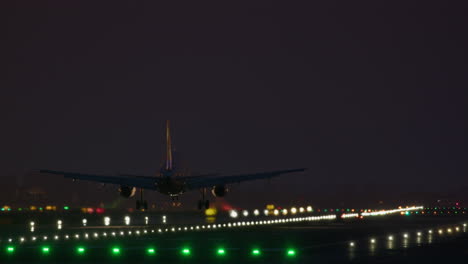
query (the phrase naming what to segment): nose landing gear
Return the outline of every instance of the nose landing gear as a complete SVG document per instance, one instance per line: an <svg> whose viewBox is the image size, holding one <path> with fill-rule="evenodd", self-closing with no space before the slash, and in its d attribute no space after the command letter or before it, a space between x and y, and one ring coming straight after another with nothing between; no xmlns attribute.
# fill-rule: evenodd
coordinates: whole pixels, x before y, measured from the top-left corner
<svg viewBox="0 0 468 264"><path fill-rule="evenodd" d="M210 201L206 199L205 198L206 192L206 188L201 189L203 190L199 190L201 191L202 199L198 201L198 209L200 210L204 209L208 209L210 205Z"/></svg>
<svg viewBox="0 0 468 264"><path fill-rule="evenodd" d="M144 200L143 194L143 190L141 187L140 192L140 199L136 201L136 210L140 210L144 211L148 210L148 205L146 200Z"/></svg>

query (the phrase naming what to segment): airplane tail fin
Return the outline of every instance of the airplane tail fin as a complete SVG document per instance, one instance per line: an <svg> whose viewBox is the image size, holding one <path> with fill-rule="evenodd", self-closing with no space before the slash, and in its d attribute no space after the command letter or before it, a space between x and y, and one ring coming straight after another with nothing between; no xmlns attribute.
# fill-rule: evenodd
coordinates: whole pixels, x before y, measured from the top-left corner
<svg viewBox="0 0 468 264"><path fill-rule="evenodd" d="M172 147L170 129L170 123L168 119L166 122L166 155L165 170L168 171L172 171L173 169L173 158Z"/></svg>

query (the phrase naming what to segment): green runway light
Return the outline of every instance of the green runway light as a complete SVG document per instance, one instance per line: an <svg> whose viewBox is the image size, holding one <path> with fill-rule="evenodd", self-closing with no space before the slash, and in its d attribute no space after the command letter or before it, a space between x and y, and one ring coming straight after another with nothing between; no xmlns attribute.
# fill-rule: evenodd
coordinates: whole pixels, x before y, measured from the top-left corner
<svg viewBox="0 0 468 264"><path fill-rule="evenodd" d="M64 206L63 209L65 210L69 210L70 209L69 206Z"/></svg>
<svg viewBox="0 0 468 264"><path fill-rule="evenodd" d="M81 255L83 255L85 252L86 251L84 247L77 247L76 250L77 253Z"/></svg>
<svg viewBox="0 0 468 264"><path fill-rule="evenodd" d="M10 246L6 248L7 253L11 254L14 253L15 249L15 247Z"/></svg>
<svg viewBox="0 0 468 264"><path fill-rule="evenodd" d="M181 252L183 256L184 255L185 256L189 256L191 253L190 249L188 248L183 248Z"/></svg>
<svg viewBox="0 0 468 264"><path fill-rule="evenodd" d="M50 248L48 247L42 247L42 253L45 254L49 254L50 252Z"/></svg>
<svg viewBox="0 0 468 264"><path fill-rule="evenodd" d="M286 253L286 254L288 257L292 257L296 256L296 251L293 249L288 249Z"/></svg>
<svg viewBox="0 0 468 264"><path fill-rule="evenodd" d="M226 252L224 248L219 248L217 251L217 255L222 256L226 255Z"/></svg>
<svg viewBox="0 0 468 264"><path fill-rule="evenodd" d="M121 252L120 248L116 247L112 248L112 254L115 255L119 255Z"/></svg>
<svg viewBox="0 0 468 264"><path fill-rule="evenodd" d="M258 256L261 255L261 251L258 249L253 249L252 252L253 257L254 256Z"/></svg>
<svg viewBox="0 0 468 264"><path fill-rule="evenodd" d="M155 255L156 251L154 248L148 248L147 250L147 254L150 255Z"/></svg>

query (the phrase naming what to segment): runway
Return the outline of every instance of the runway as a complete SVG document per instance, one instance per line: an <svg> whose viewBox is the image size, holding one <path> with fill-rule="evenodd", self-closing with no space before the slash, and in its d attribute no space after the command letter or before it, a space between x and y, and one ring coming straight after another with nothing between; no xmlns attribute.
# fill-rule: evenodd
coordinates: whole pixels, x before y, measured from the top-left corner
<svg viewBox="0 0 468 264"><path fill-rule="evenodd" d="M253 218L237 219L221 223L198 225L179 226L170 224L164 229L161 225L133 226L64 227L60 230L44 229L40 234L35 232L5 239L2 236L0 258L12 263L37 261L45 263L67 261L90 263L97 261L102 262L121 262L144 263L150 260L165 263L182 261L194 263L209 262L237 263L241 262L274 263L292 262L303 263L334 263L353 262L360 263L372 260L382 262L394 260L412 253L416 249L432 249L427 253L432 253L436 249L442 249L446 243L460 243L466 241L467 221L463 216L443 217L398 214L378 215L361 218L345 218L337 219L336 215L281 217L253 221ZM462 250L458 256L465 254Z"/></svg>

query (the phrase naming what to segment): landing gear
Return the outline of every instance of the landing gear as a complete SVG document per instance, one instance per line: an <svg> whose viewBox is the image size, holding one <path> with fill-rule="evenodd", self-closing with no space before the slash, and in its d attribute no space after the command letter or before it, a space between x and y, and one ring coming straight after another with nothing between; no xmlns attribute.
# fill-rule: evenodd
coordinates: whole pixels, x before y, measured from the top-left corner
<svg viewBox="0 0 468 264"><path fill-rule="evenodd" d="M172 202L172 206L175 207L179 207L181 206L181 202L179 202L179 196L177 195L173 196L171 196Z"/></svg>
<svg viewBox="0 0 468 264"><path fill-rule="evenodd" d="M205 198L206 190L204 187L201 191L202 197L202 199L198 201L198 210L207 209L208 209L210 205L210 201L206 199Z"/></svg>
<svg viewBox="0 0 468 264"><path fill-rule="evenodd" d="M136 201L136 210L144 210L144 211L148 210L148 205L146 200L144 200L143 195L143 190L141 187L140 192L140 199Z"/></svg>
<svg viewBox="0 0 468 264"><path fill-rule="evenodd" d="M148 205L146 200L137 200L136 203L136 209L139 210L145 210L145 212L148 208Z"/></svg>

